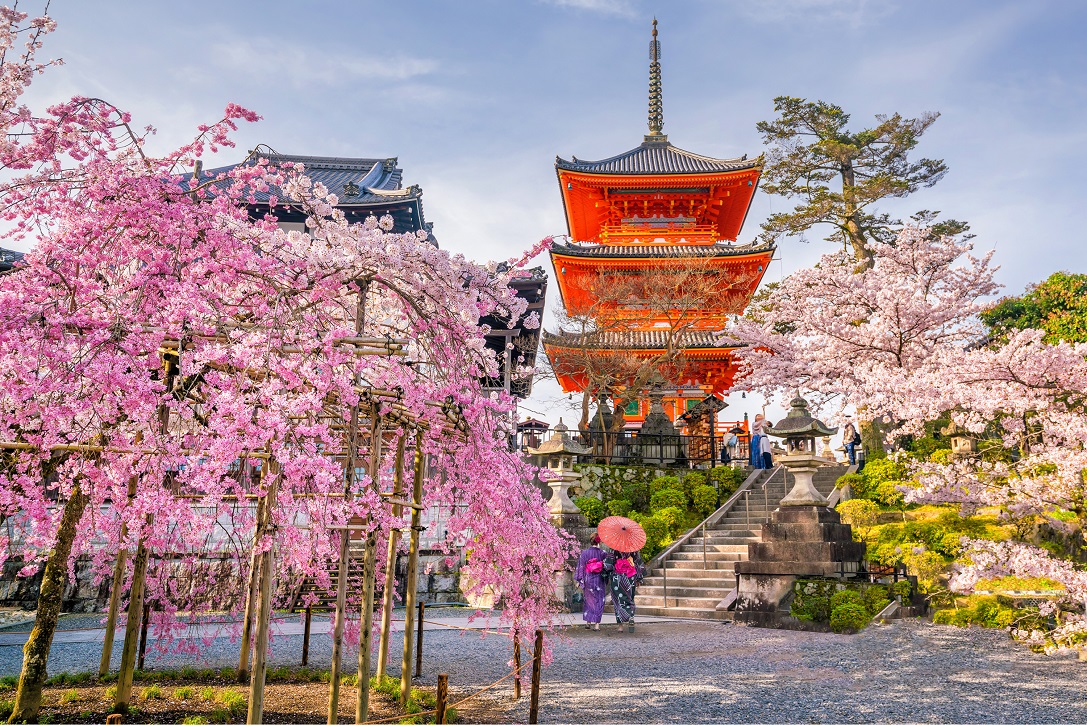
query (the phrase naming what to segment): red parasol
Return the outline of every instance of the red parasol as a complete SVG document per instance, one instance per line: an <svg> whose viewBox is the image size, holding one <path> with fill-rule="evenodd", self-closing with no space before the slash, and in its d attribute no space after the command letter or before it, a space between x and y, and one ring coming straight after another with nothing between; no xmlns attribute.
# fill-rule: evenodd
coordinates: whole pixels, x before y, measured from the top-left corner
<svg viewBox="0 0 1087 725"><path fill-rule="evenodd" d="M604 519L598 524L597 533L602 543L616 551L626 553L636 552L643 548L646 542L646 534L643 528L636 522L628 518L619 516L612 516Z"/></svg>

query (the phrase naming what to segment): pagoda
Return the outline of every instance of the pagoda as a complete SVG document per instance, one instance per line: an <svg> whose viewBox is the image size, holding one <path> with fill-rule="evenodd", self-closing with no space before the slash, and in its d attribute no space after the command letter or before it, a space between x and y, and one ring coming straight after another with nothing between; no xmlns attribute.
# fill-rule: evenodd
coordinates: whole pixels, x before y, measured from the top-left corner
<svg viewBox="0 0 1087 725"><path fill-rule="evenodd" d="M569 231L569 242L553 244L550 255L567 316L587 316L595 322L581 332L543 333L544 348L564 392L584 392L590 384L581 361L598 351L601 356L626 355L638 360L662 360L679 347L683 365L662 372L670 384L663 406L672 421L710 396L721 396L732 386L736 370L731 348L721 337L730 316L742 314L761 281L775 250L772 243L736 244L759 180L763 158L717 159L689 152L672 145L664 133L659 43L655 18L650 46L649 131L642 143L629 151L598 161L557 158L555 165ZM641 277L664 270L696 270L705 290L712 291L679 331L667 314L644 311L651 305L619 304L599 299L600 280ZM638 426L649 412L648 400L632 402L624 411L628 425Z"/></svg>

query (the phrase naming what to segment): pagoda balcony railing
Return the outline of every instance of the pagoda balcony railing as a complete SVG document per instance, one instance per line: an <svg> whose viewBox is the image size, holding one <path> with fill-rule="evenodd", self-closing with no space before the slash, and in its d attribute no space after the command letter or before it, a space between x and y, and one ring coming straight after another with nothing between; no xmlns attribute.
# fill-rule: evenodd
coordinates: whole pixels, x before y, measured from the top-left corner
<svg viewBox="0 0 1087 725"><path fill-rule="evenodd" d="M711 225L703 225L664 223L659 224L643 223L636 226L630 225L606 225L601 230L599 238L601 244L612 245L641 244L674 244L677 236L683 237L687 242L694 243L712 244L718 240L719 234L717 228Z"/></svg>
<svg viewBox="0 0 1087 725"><path fill-rule="evenodd" d="M723 444L727 438L719 435L644 434L636 430L606 432L598 431L568 431L567 435L580 444L591 449L591 452L577 457L578 463L603 463L609 465L698 468L726 465L732 461L747 463L750 457L747 436L740 437L738 445L729 448ZM524 454L528 455L528 448L538 448L550 435L549 431L536 429L518 432L516 446Z"/></svg>

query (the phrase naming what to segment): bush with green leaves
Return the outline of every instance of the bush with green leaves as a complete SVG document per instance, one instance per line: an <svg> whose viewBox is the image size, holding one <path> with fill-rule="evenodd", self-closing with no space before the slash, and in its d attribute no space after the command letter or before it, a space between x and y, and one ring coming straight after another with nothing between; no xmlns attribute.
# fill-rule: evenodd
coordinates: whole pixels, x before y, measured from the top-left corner
<svg viewBox="0 0 1087 725"><path fill-rule="evenodd" d="M864 604L869 613L873 616L883 610L890 602L888 589L881 585L873 585L866 588L863 593Z"/></svg>
<svg viewBox="0 0 1087 725"><path fill-rule="evenodd" d="M891 594L897 597L900 597L904 603L909 601L912 595L912 583L907 579L902 579L891 584Z"/></svg>
<svg viewBox="0 0 1087 725"><path fill-rule="evenodd" d="M871 618L866 608L856 601L845 601L839 605L832 608L829 620L831 630L840 633L861 630L870 622ZM843 594L848 592L838 592Z"/></svg>
<svg viewBox="0 0 1087 725"><path fill-rule="evenodd" d="M855 537L861 540L866 539L869 531L878 522L879 508L874 502L860 498L854 498L840 503L836 506L836 510L840 515L842 523L852 525Z"/></svg>
<svg viewBox="0 0 1087 725"><path fill-rule="evenodd" d="M875 459L866 465L862 470L862 474L872 489L876 488L882 483L889 481L902 482L906 477L906 471L903 465L890 458Z"/></svg>
<svg viewBox="0 0 1087 725"><path fill-rule="evenodd" d="M862 492L866 490L866 481L863 475L858 473L847 473L837 478L835 484L836 488L841 489L848 485L851 490L852 496L859 497Z"/></svg>
<svg viewBox="0 0 1087 725"><path fill-rule="evenodd" d="M711 486L703 484L692 489L691 496L691 504L695 511L704 518L712 513L717 509L718 499L718 492Z"/></svg>
<svg viewBox="0 0 1087 725"><path fill-rule="evenodd" d="M606 510L602 501L594 496L579 496L574 501L575 504L586 518L591 526L596 526L606 515Z"/></svg>
<svg viewBox="0 0 1087 725"><path fill-rule="evenodd" d="M729 496L736 491L743 482L745 474L742 470L735 470L730 467L724 466L709 469L708 474L708 484L713 486L719 492L719 500L723 501Z"/></svg>
<svg viewBox="0 0 1087 725"><path fill-rule="evenodd" d="M965 606L939 610L934 613L933 620L935 624L946 624L963 627L971 625L976 625L989 628L1008 628L1022 615L1031 615L1034 610L1025 610L1021 612L1010 606L1001 602L996 596L988 596L976 595L966 599Z"/></svg>
<svg viewBox="0 0 1087 725"><path fill-rule="evenodd" d="M624 483L621 489L620 496L622 499L630 501L633 510L644 511L648 509L650 496L650 487L648 482L641 480L632 480Z"/></svg>
<svg viewBox="0 0 1087 725"><path fill-rule="evenodd" d="M650 492L651 500L653 495L663 490L674 490L683 491L683 486L679 477L671 474L666 476L660 476L654 479L650 484Z"/></svg>
<svg viewBox="0 0 1087 725"><path fill-rule="evenodd" d="M673 488L663 488L652 494L650 502L650 509L654 514L664 508L675 507L685 511L688 506L688 501L686 495L680 490Z"/></svg>
<svg viewBox="0 0 1087 725"><path fill-rule="evenodd" d="M686 530L687 516L685 511L679 507L669 506L660 509L654 512L654 517L662 521L666 524L668 533L671 538L674 538Z"/></svg>
<svg viewBox="0 0 1087 725"><path fill-rule="evenodd" d="M832 611L848 603L852 603L864 607L864 600L861 594L857 591L849 589L845 589L835 592L830 598L830 606Z"/></svg>
<svg viewBox="0 0 1087 725"><path fill-rule="evenodd" d="M631 501L624 499L614 499L607 502L605 506L609 515L612 516L629 516L633 508Z"/></svg>
<svg viewBox="0 0 1087 725"><path fill-rule="evenodd" d="M646 532L647 542L642 551L643 558L647 559L653 557L673 540L669 528L668 523L656 515L633 514L634 520L639 523Z"/></svg>
<svg viewBox="0 0 1087 725"><path fill-rule="evenodd" d="M685 493L690 496L694 489L707 483L707 478L705 473L697 471L690 471L682 478L682 487Z"/></svg>

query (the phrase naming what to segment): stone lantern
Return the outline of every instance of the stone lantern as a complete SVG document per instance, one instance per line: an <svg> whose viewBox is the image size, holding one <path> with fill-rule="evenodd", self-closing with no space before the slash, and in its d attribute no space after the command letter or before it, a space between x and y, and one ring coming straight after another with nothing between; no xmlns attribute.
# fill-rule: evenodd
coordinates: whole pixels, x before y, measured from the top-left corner
<svg viewBox="0 0 1087 725"><path fill-rule="evenodd" d="M830 428L810 415L807 401L798 395L790 404L790 410L786 417L775 426L765 428L768 435L784 439L786 454L778 459L795 477L795 485L781 501L781 506L828 506L828 500L815 488L812 479L819 466L826 464L826 460L817 454L816 437L831 436L837 432L837 428Z"/></svg>
<svg viewBox="0 0 1087 725"><path fill-rule="evenodd" d="M941 430L941 433L948 436L951 444L952 454L957 457L969 456L977 453L977 442L969 433L966 429L960 426L953 420L950 424Z"/></svg>
<svg viewBox="0 0 1087 725"><path fill-rule="evenodd" d="M590 453L591 449L573 441L567 433L568 429L560 420L548 440L536 448L529 448L528 453L535 456L541 456L545 462L550 475L547 484L552 491L549 507L551 514L559 517L569 514L579 514L580 510L569 497L569 490L582 476L573 469L576 456Z"/></svg>

